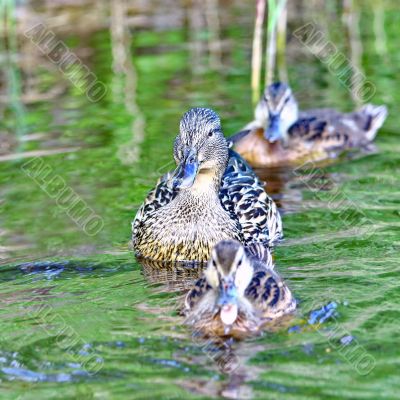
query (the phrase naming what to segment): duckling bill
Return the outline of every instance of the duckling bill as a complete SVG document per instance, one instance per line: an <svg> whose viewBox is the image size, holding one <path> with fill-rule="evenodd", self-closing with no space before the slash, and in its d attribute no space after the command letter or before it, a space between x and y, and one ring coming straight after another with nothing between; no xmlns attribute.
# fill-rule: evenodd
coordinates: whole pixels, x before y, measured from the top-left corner
<svg viewBox="0 0 400 400"><path fill-rule="evenodd" d="M344 150L367 147L374 139L378 130L383 124L387 115L387 107L368 104L351 113L342 113L332 109L317 109L300 112L295 98L289 86L283 83L277 82L267 87L255 110L255 120L246 126L243 131L231 138L235 145L235 150L239 153L254 167L268 167L292 165L297 165L309 161L317 161L336 156Z"/></svg>
<svg viewBox="0 0 400 400"><path fill-rule="evenodd" d="M271 253L265 253L262 261L248 253L238 241L226 240L218 243L213 250L206 269L201 277L187 294L185 302L186 323L192 326L194 330L208 336L229 336L240 338L257 333L268 322L293 312L296 308L296 302L290 290L273 268Z"/></svg>
<svg viewBox="0 0 400 400"><path fill-rule="evenodd" d="M214 111L204 108L193 108L183 115L180 124L180 131L175 140L173 152L177 167L174 171L166 174L158 182L156 186L148 195L132 223L132 238L135 251L138 256L158 261L193 261L206 262L210 255L212 247L218 242L225 239L233 239L243 243L246 247L255 248L271 246L282 237L282 224L280 215L275 204L267 194L254 172L243 159L229 148L222 131L219 117Z"/></svg>

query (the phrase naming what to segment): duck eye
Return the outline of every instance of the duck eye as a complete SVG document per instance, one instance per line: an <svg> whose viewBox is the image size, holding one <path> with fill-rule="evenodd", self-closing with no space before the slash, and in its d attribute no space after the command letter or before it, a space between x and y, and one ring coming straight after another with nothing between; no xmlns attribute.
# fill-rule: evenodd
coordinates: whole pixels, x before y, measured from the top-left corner
<svg viewBox="0 0 400 400"><path fill-rule="evenodd" d="M212 137L213 135L213 131L210 131L208 134L209 137Z"/></svg>

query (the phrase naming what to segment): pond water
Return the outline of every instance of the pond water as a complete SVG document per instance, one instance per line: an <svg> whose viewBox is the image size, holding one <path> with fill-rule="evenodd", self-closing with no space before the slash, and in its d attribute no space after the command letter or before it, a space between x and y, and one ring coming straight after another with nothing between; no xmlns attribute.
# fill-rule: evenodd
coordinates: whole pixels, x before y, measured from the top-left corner
<svg viewBox="0 0 400 400"><path fill-rule="evenodd" d="M251 119L250 61L254 14L253 1L222 1L217 15L215 0L184 5L173 2L141 2L124 11L120 1L82 4L55 1L54 5L17 8L17 28L10 22L7 45L0 49L5 70L1 90L0 219L0 296L1 300L0 397L10 399L95 399L261 398L280 399L357 398L361 399L398 398L400 353L399 346L399 218L400 150L397 108L400 98L396 85L399 80L398 28L400 9L396 1L356 2L344 10L340 1L316 1L289 7L287 61L287 74L302 107L331 106L347 111L357 106L350 92L326 65L292 36L293 30L313 20L326 36L377 89L371 102L388 104L389 116L377 139L377 151L358 157L343 157L323 167L295 170L258 171L282 210L286 238L276 251L277 267L300 302L297 315L264 335L238 343L215 344L192 336L178 313L182 292L197 270L155 270L137 263L129 247L131 222L141 202L160 174L173 167L172 146L181 115L192 106L210 106L220 113L226 135L231 135ZM108 91L99 101L91 101L21 32L35 25L40 20L86 64ZM121 29L121 16L125 15L129 30ZM91 216L90 223L83 223L79 213ZM57 194L67 187L71 197ZM81 199L75 209L71 199ZM36 175L44 167L47 174Z"/></svg>

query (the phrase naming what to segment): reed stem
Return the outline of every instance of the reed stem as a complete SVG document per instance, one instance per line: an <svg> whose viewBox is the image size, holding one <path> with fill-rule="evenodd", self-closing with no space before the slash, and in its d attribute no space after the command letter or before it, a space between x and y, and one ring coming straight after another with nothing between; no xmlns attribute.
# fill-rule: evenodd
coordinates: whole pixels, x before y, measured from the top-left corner
<svg viewBox="0 0 400 400"><path fill-rule="evenodd" d="M263 26L266 4L266 0L257 0L256 7L256 14L252 50L252 70L251 79L252 99L254 105L258 102L260 91L261 74L262 62L262 48Z"/></svg>

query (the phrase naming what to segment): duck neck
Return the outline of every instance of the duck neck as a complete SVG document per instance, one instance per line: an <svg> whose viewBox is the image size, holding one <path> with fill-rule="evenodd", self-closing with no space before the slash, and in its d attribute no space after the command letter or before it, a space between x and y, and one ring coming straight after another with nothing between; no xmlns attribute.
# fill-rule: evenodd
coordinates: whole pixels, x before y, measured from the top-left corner
<svg viewBox="0 0 400 400"><path fill-rule="evenodd" d="M185 197L190 196L196 198L198 201L202 199L207 202L211 202L214 201L219 202L219 191L221 183L221 178L220 174L216 171L211 169L206 169L204 170L200 170L192 186L191 187L180 192L180 195Z"/></svg>

